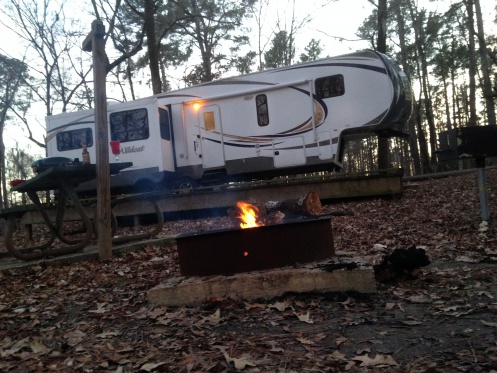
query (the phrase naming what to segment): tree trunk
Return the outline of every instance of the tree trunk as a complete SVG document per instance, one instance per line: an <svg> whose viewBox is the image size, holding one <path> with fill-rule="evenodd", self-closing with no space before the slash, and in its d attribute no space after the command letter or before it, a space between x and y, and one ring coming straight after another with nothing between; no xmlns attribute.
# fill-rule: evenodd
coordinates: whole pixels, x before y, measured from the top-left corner
<svg viewBox="0 0 497 373"><path fill-rule="evenodd" d="M445 105L446 126L447 131L448 130L452 129L451 115L449 101L448 86L447 79L448 81L447 73L448 72L444 71L442 77L441 75L443 86L443 93Z"/></svg>
<svg viewBox="0 0 497 373"><path fill-rule="evenodd" d="M193 11L192 13L194 17L195 30L194 32L196 41L200 50L201 54L203 71L203 75L202 80L205 82L209 82L213 80L211 60L211 50L209 45L205 40L206 35L203 35L202 30L205 29L205 24L203 28L201 24L203 20L199 13L196 0L191 0L190 5Z"/></svg>
<svg viewBox="0 0 497 373"><path fill-rule="evenodd" d="M474 21L473 0L467 0L464 2L466 7L468 15L468 22L469 44L468 42L469 56L468 76L469 84L469 115L468 126L473 126L477 125L476 100L476 61L475 38Z"/></svg>
<svg viewBox="0 0 497 373"><path fill-rule="evenodd" d="M134 90L134 86L132 76L131 58L128 58L126 61L126 73L127 79L130 89L132 100L135 100L136 98Z"/></svg>
<svg viewBox="0 0 497 373"><path fill-rule="evenodd" d="M421 166L423 174L428 173L431 171L429 154L427 142L425 133L422 127L422 122L420 118L421 117L420 112L421 114L420 104L416 102L413 112L415 116L414 122L416 126L417 135L419 143L420 151Z"/></svg>
<svg viewBox="0 0 497 373"><path fill-rule="evenodd" d="M423 46L420 44L418 47L420 50L421 59L422 75L421 83L424 97L424 101L425 113L428 124L429 135L430 137L429 141L432 150L436 149L436 133L433 112L431 97L429 90L429 82L428 65L424 51ZM435 155L432 151L431 160L433 163Z"/></svg>
<svg viewBox="0 0 497 373"><path fill-rule="evenodd" d="M405 37L405 24L401 9L401 0L396 0L394 4L395 8L398 28L401 59L401 62L404 72L411 82L411 79L408 60L408 56ZM415 121L417 118L413 113L408 122L408 127L410 136L409 139L409 145L415 174L421 174L421 167L420 157L416 133L416 125Z"/></svg>
<svg viewBox="0 0 497 373"><path fill-rule="evenodd" d="M419 21L417 11L415 12L414 8L411 2L409 3L415 38L415 43L417 54L417 60L420 67L421 88L423 93L425 113L428 124L430 139L430 144L432 149L436 149L436 137L434 120L431 99L428 87L428 64L425 52L423 27L422 22ZM426 154L427 160L425 160L425 171L431 172L430 160L433 160L434 154L430 157L426 148ZM422 126L418 125L418 131L422 131ZM426 138L423 139L426 143Z"/></svg>
<svg viewBox="0 0 497 373"><path fill-rule="evenodd" d="M488 125L496 125L496 116L490 76L491 71L490 60L486 44L484 30L481 8L480 4L480 0L474 0L476 15L478 32L477 32L481 62L481 69L483 81L483 93L486 106Z"/></svg>
<svg viewBox="0 0 497 373"><path fill-rule="evenodd" d="M144 15L143 13L145 31L147 38L147 49L149 57L149 63L152 87L153 94L161 93L162 88L159 65L159 50L156 39L155 20L155 4L153 0L144 0Z"/></svg>
<svg viewBox="0 0 497 373"><path fill-rule="evenodd" d="M451 69L451 83L453 94L451 95L452 99L452 114L454 128L459 126L460 119L459 121L456 114L460 112L458 95L456 93L457 87L458 87L456 83L456 71L455 69Z"/></svg>
<svg viewBox="0 0 497 373"><path fill-rule="evenodd" d="M378 29L377 46L377 50L382 53L386 53L387 45L386 46L387 36L387 14L388 16L387 9L387 0L378 0Z"/></svg>
<svg viewBox="0 0 497 373"><path fill-rule="evenodd" d="M0 207L3 208L7 208L8 206L8 199L6 185L6 172L5 151L5 147L3 139L3 128L0 132L0 170L1 184L0 197L2 205Z"/></svg>
<svg viewBox="0 0 497 373"><path fill-rule="evenodd" d="M386 46L387 36L387 0L378 0L378 29L377 50L382 53L386 53L387 45ZM378 135L378 169L386 169L390 167L389 162L389 140L386 136Z"/></svg>

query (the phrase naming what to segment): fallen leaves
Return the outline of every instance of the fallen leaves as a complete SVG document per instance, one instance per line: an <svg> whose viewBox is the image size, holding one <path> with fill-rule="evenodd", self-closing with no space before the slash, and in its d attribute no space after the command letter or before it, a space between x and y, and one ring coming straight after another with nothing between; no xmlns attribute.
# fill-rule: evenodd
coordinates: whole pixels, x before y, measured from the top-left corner
<svg viewBox="0 0 497 373"><path fill-rule="evenodd" d="M310 312L306 312L308 313L300 314L294 313L297 317L299 320L299 321L311 324L313 324L313 321L310 316Z"/></svg>
<svg viewBox="0 0 497 373"><path fill-rule="evenodd" d="M367 355L357 356L353 358L352 359L352 360L361 362L360 366L363 367L379 367L398 366L398 363L390 356L386 356L379 354L378 354L373 358L371 358Z"/></svg>
<svg viewBox="0 0 497 373"><path fill-rule="evenodd" d="M197 325L201 325L205 323L210 323L208 324L216 325L220 323L223 319L221 317L221 313L220 309L217 309L213 314L202 318L197 324Z"/></svg>
<svg viewBox="0 0 497 373"><path fill-rule="evenodd" d="M87 335L86 333L78 329L74 330L72 330L65 333L63 336L66 340L67 344L72 347L76 346L82 342L83 342Z"/></svg>
<svg viewBox="0 0 497 373"><path fill-rule="evenodd" d="M370 357L369 354L359 355L350 358L345 354L337 350L335 350L330 356L334 359L345 363L344 371L348 371L353 369L359 362L359 367L372 368L379 368L398 367L399 365L394 359L391 355L376 354L374 357Z"/></svg>
<svg viewBox="0 0 497 373"><path fill-rule="evenodd" d="M0 356L3 358L13 357L24 360L37 358L41 355L44 355L50 352L50 348L49 348L41 341L39 337L28 337L15 341L11 340L10 338L6 338L0 342Z"/></svg>
<svg viewBox="0 0 497 373"><path fill-rule="evenodd" d="M281 312L282 312L289 308L291 309L290 303L288 301L284 301L282 302L278 301L274 303L273 303L268 306L271 309L275 309Z"/></svg>
<svg viewBox="0 0 497 373"><path fill-rule="evenodd" d="M251 359L250 355L246 355L239 358L235 358L231 357L226 353L224 355L227 363L230 367L232 364L235 369L242 370L246 368L247 366L252 367L258 366L256 364L251 361Z"/></svg>
<svg viewBox="0 0 497 373"><path fill-rule="evenodd" d="M157 363L147 363L143 364L140 368L140 370L147 372L152 372L154 371L165 364L165 362L161 362Z"/></svg>
<svg viewBox="0 0 497 373"><path fill-rule="evenodd" d="M491 327L496 327L497 329L497 322L491 322L483 320L480 320L483 325Z"/></svg>
<svg viewBox="0 0 497 373"><path fill-rule="evenodd" d="M152 307L146 300L146 290L179 275L175 245L160 247L149 245L144 250L122 254L104 262L88 261L57 266L41 264L28 269L0 272L0 371L47 371L70 372L78 371L135 372L210 372L239 371L251 373L260 372L348 371L353 372L432 371L488 371L497 370L495 336L497 324L494 320L497 313L495 265L497 257L496 223L481 224L479 220L479 203L472 175L421 182L407 189L401 199L349 201L324 207L328 210L345 210L351 213L333 218L334 245L340 262L352 261L360 266L372 266L395 249L414 245L425 250L433 264L424 268L416 279L379 286L378 294L318 294L288 295L275 299L265 299L249 302L214 299L196 307ZM169 221L165 224L163 234L174 234L230 226L229 218ZM497 170L489 171L489 188L496 188ZM497 211L497 201L492 197L491 211ZM124 228L119 234L124 235L133 228Z"/></svg>

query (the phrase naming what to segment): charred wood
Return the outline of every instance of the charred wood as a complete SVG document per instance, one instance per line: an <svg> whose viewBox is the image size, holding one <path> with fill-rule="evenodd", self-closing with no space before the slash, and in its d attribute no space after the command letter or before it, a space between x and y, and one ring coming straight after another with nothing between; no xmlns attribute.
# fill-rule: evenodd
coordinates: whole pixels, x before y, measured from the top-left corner
<svg viewBox="0 0 497 373"><path fill-rule="evenodd" d="M319 197L316 192L311 191L304 196L294 199L282 201L269 201L264 204L265 210L269 212L277 210L286 211L296 214L311 216L317 216L321 215L322 211L322 205Z"/></svg>
<svg viewBox="0 0 497 373"><path fill-rule="evenodd" d="M385 256L379 265L374 266L375 279L380 282L389 282L397 280L410 279L416 278L420 268L429 265L430 261L424 249L418 248L416 246L412 246L407 249L395 249L392 253Z"/></svg>
<svg viewBox="0 0 497 373"><path fill-rule="evenodd" d="M285 214L280 211L273 211L261 219L261 223L264 225L278 224L282 222L285 217Z"/></svg>

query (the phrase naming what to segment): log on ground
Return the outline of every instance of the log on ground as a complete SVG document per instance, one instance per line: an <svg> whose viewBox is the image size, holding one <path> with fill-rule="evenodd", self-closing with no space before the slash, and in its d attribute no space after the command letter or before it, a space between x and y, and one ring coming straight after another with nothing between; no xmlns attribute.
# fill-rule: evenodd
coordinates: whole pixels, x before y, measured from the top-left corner
<svg viewBox="0 0 497 373"><path fill-rule="evenodd" d="M322 293L356 291L362 293L375 293L376 287L373 269L338 270L330 272L317 268L284 268L282 269L243 273L230 276L200 277L181 277L173 278L162 284L149 290L147 294L148 300L151 304L173 306L195 305L213 299L253 300L260 299L266 300L289 293L304 293L309 292Z"/></svg>

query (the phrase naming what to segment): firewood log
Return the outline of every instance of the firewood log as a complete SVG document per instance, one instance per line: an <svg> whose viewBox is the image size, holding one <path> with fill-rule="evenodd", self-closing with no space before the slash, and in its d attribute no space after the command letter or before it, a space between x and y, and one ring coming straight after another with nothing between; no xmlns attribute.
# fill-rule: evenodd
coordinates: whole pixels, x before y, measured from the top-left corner
<svg viewBox="0 0 497 373"><path fill-rule="evenodd" d="M273 211L265 216L261 221L264 225L278 224L282 222L285 216L285 214L280 211Z"/></svg>
<svg viewBox="0 0 497 373"><path fill-rule="evenodd" d="M294 199L282 201L269 201L265 203L265 208L266 212L269 212L278 210L291 212L297 214L312 216L318 216L322 214L322 205L319 197L316 192L311 191L304 196Z"/></svg>

